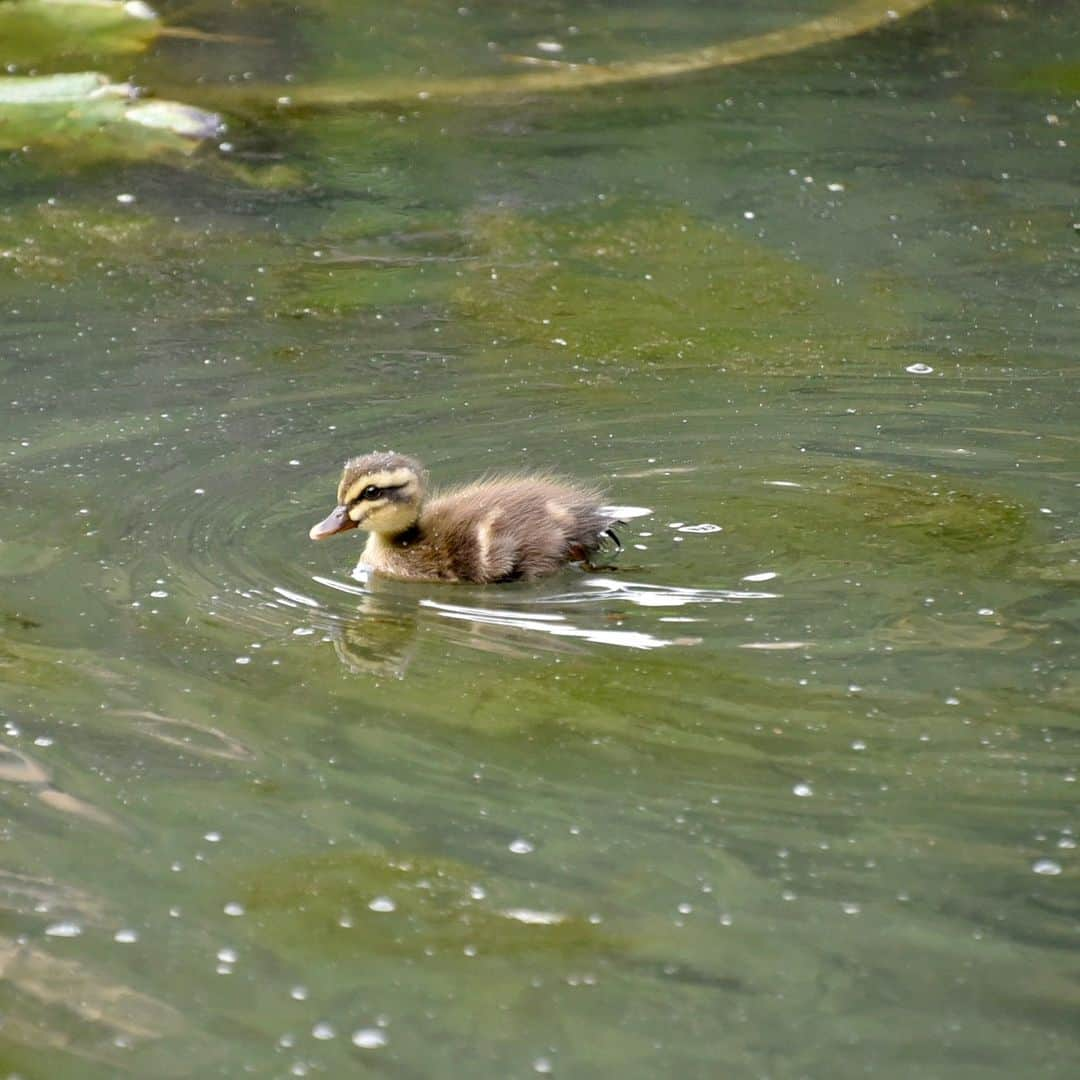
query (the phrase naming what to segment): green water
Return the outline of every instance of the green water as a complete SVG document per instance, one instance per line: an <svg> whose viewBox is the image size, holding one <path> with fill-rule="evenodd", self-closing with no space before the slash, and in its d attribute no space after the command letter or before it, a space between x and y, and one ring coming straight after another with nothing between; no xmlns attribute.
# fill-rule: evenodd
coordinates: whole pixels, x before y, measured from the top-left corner
<svg viewBox="0 0 1080 1080"><path fill-rule="evenodd" d="M877 34L689 79L514 100L328 110L228 106L237 85L502 70L487 42L514 53L554 40L577 58L643 57L794 23L830 5L470 5L417 3L386 13L367 3L177 7L173 21L248 38L237 44L164 39L144 56L73 58L70 65L221 101L232 150L121 166L26 150L0 168L1 440L0 1065L17 1076L758 1077L1073 1077L1080 1048L1078 814L1080 399L1076 392L1076 3L943 4ZM443 484L496 468L552 468L605 485L613 504L650 511L629 519L614 572L571 571L534 586L453 587L355 581L356 534L310 545L306 529L329 509L343 458L381 446L419 455Z"/></svg>

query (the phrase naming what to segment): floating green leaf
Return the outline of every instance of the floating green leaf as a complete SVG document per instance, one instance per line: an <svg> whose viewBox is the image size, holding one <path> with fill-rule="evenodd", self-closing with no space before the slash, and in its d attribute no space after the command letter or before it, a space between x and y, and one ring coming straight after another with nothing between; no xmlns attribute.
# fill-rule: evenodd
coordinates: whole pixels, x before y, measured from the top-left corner
<svg viewBox="0 0 1080 1080"><path fill-rule="evenodd" d="M141 0L0 0L0 61L6 65L42 65L76 56L119 55L142 51L161 32L161 24L155 12Z"/></svg>
<svg viewBox="0 0 1080 1080"><path fill-rule="evenodd" d="M107 158L151 159L160 155L189 155L201 142L221 130L218 116L179 102L159 100L139 102L130 83L114 83L96 71L36 77L8 77L0 80L0 149L13 150L27 145L65 151L79 162Z"/></svg>

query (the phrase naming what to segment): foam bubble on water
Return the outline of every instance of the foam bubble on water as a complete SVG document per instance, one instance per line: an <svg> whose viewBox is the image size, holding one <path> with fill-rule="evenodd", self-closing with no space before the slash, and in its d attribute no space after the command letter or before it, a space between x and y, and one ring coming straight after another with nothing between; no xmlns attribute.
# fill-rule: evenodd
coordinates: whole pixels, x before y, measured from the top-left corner
<svg viewBox="0 0 1080 1080"><path fill-rule="evenodd" d="M792 789L793 793L799 797L810 797L814 794L811 785L805 782L795 783Z"/></svg>
<svg viewBox="0 0 1080 1080"><path fill-rule="evenodd" d="M501 912L504 916L527 925L557 925L565 921L565 915L555 912L549 912L523 908L510 908Z"/></svg>
<svg viewBox="0 0 1080 1080"><path fill-rule="evenodd" d="M323 1021L315 1024L312 1029L312 1037L318 1040L329 1040L335 1038L336 1032L330 1023Z"/></svg>
<svg viewBox="0 0 1080 1080"><path fill-rule="evenodd" d="M79 937L82 933L82 928L79 924L68 921L64 921L47 926L44 932L46 936L68 938Z"/></svg>
<svg viewBox="0 0 1080 1080"><path fill-rule="evenodd" d="M373 899L368 906L371 911L386 913L396 911L396 904L391 898L384 896L380 896Z"/></svg>
<svg viewBox="0 0 1080 1080"><path fill-rule="evenodd" d="M117 931L114 935L114 941L118 943L134 943L138 941L138 933L134 929L124 928Z"/></svg>
<svg viewBox="0 0 1080 1080"><path fill-rule="evenodd" d="M527 854L531 853L535 850L534 845L524 838L518 838L509 843L509 850L516 854Z"/></svg>
<svg viewBox="0 0 1080 1080"><path fill-rule="evenodd" d="M378 1028L362 1028L352 1033L351 1042L360 1049L375 1049L386 1045L388 1041L387 1034Z"/></svg>
<svg viewBox="0 0 1080 1080"><path fill-rule="evenodd" d="M242 916L245 912L244 907L240 902L232 901L225 904L223 910L225 914L234 917Z"/></svg>
<svg viewBox="0 0 1080 1080"><path fill-rule="evenodd" d="M1032 867L1032 871L1037 874L1048 876L1056 876L1062 873L1062 865L1052 859L1040 859L1033 863Z"/></svg>
<svg viewBox="0 0 1080 1080"><path fill-rule="evenodd" d="M932 366L924 363L915 363L907 366L905 369L908 373L920 375L933 373L934 370Z"/></svg>

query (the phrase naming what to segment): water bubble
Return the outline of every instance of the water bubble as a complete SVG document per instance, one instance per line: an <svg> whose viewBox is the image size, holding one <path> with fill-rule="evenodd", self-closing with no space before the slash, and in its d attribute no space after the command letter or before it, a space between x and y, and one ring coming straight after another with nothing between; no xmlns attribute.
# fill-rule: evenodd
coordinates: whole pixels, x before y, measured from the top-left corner
<svg viewBox="0 0 1080 1080"><path fill-rule="evenodd" d="M226 964L235 964L238 958L238 954L236 950L228 947L224 947L217 952L217 960Z"/></svg>
<svg viewBox="0 0 1080 1080"><path fill-rule="evenodd" d="M54 937L73 938L81 935L82 929L78 923L64 921L47 926L44 932L47 936Z"/></svg>
<svg viewBox="0 0 1080 1080"><path fill-rule="evenodd" d="M225 914L235 917L238 917L243 915L245 911L244 906L238 902L233 901L225 904L223 909Z"/></svg>
<svg viewBox="0 0 1080 1080"><path fill-rule="evenodd" d="M312 1029L312 1037L319 1040L329 1040L334 1038L336 1034L335 1030L331 1024L327 1022L319 1022L314 1025Z"/></svg>
<svg viewBox="0 0 1080 1080"><path fill-rule="evenodd" d="M774 579L778 576L777 572L768 571L747 575L740 579L747 582L762 582Z"/></svg>
<svg viewBox="0 0 1080 1080"><path fill-rule="evenodd" d="M251 656L240 656L235 658L235 663L239 665L246 665L251 663Z"/></svg>
<svg viewBox="0 0 1080 1080"><path fill-rule="evenodd" d="M557 925L565 920L565 916L556 912L550 912L524 908L512 908L503 910L502 915L527 925Z"/></svg>
<svg viewBox="0 0 1080 1080"><path fill-rule="evenodd" d="M351 1037L352 1043L360 1049L375 1049L386 1045L388 1041L387 1034L378 1028L362 1028L354 1032Z"/></svg>
<svg viewBox="0 0 1080 1080"><path fill-rule="evenodd" d="M121 193L116 196L117 202L123 205L128 205L132 204L136 201L136 197L134 194L126 193Z"/></svg>
<svg viewBox="0 0 1080 1080"><path fill-rule="evenodd" d="M531 853L535 850L534 845L527 840L522 838L518 838L509 843L509 850L516 854L527 854Z"/></svg>
<svg viewBox="0 0 1080 1080"><path fill-rule="evenodd" d="M138 941L138 933L133 929L124 928L117 931L114 935L114 940L118 943L134 943Z"/></svg>
<svg viewBox="0 0 1080 1080"><path fill-rule="evenodd" d="M701 534L709 534L723 531L723 527L712 523L701 523L699 524L674 526L680 533Z"/></svg>
<svg viewBox="0 0 1080 1080"><path fill-rule="evenodd" d="M1032 866L1033 873L1049 876L1056 876L1062 874L1062 865L1052 859L1038 859Z"/></svg>
<svg viewBox="0 0 1080 1080"><path fill-rule="evenodd" d="M392 912L396 910L396 904L390 897L380 896L373 899L368 906L370 910L377 912Z"/></svg>
<svg viewBox="0 0 1080 1080"><path fill-rule="evenodd" d="M799 797L809 797L813 795L811 784L801 782L794 785L792 789L793 793Z"/></svg>
<svg viewBox="0 0 1080 1080"><path fill-rule="evenodd" d="M308 998L309 990L304 986L298 985L291 988L290 995L294 1000L303 1001Z"/></svg>
<svg viewBox="0 0 1080 1080"><path fill-rule="evenodd" d="M934 369L931 366L924 363L915 363L906 367L905 369L908 373L920 375L933 373Z"/></svg>
<svg viewBox="0 0 1080 1080"><path fill-rule="evenodd" d="M841 911L846 915L858 915L861 911L861 907L858 903L850 902L841 902Z"/></svg>
<svg viewBox="0 0 1080 1080"><path fill-rule="evenodd" d="M218 843L221 839L221 833L214 831L204 834L204 839L211 843Z"/></svg>
<svg viewBox="0 0 1080 1080"><path fill-rule="evenodd" d="M553 1070L553 1065L550 1059L546 1057L537 1057L532 1064L533 1071L539 1074L550 1074Z"/></svg>

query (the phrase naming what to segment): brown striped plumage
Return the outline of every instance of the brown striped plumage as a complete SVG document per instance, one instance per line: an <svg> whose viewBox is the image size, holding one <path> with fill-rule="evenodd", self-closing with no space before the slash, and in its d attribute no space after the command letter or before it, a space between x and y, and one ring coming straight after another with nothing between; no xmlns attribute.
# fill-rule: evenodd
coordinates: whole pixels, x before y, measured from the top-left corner
<svg viewBox="0 0 1080 1080"><path fill-rule="evenodd" d="M315 540L358 526L371 533L358 565L389 576L406 579L488 583L533 579L554 572L568 562L586 560L610 537L614 518L600 506L597 491L547 475L494 476L425 500L426 471L416 460L394 453L374 453L347 461L338 490L338 507L310 532Z"/></svg>

